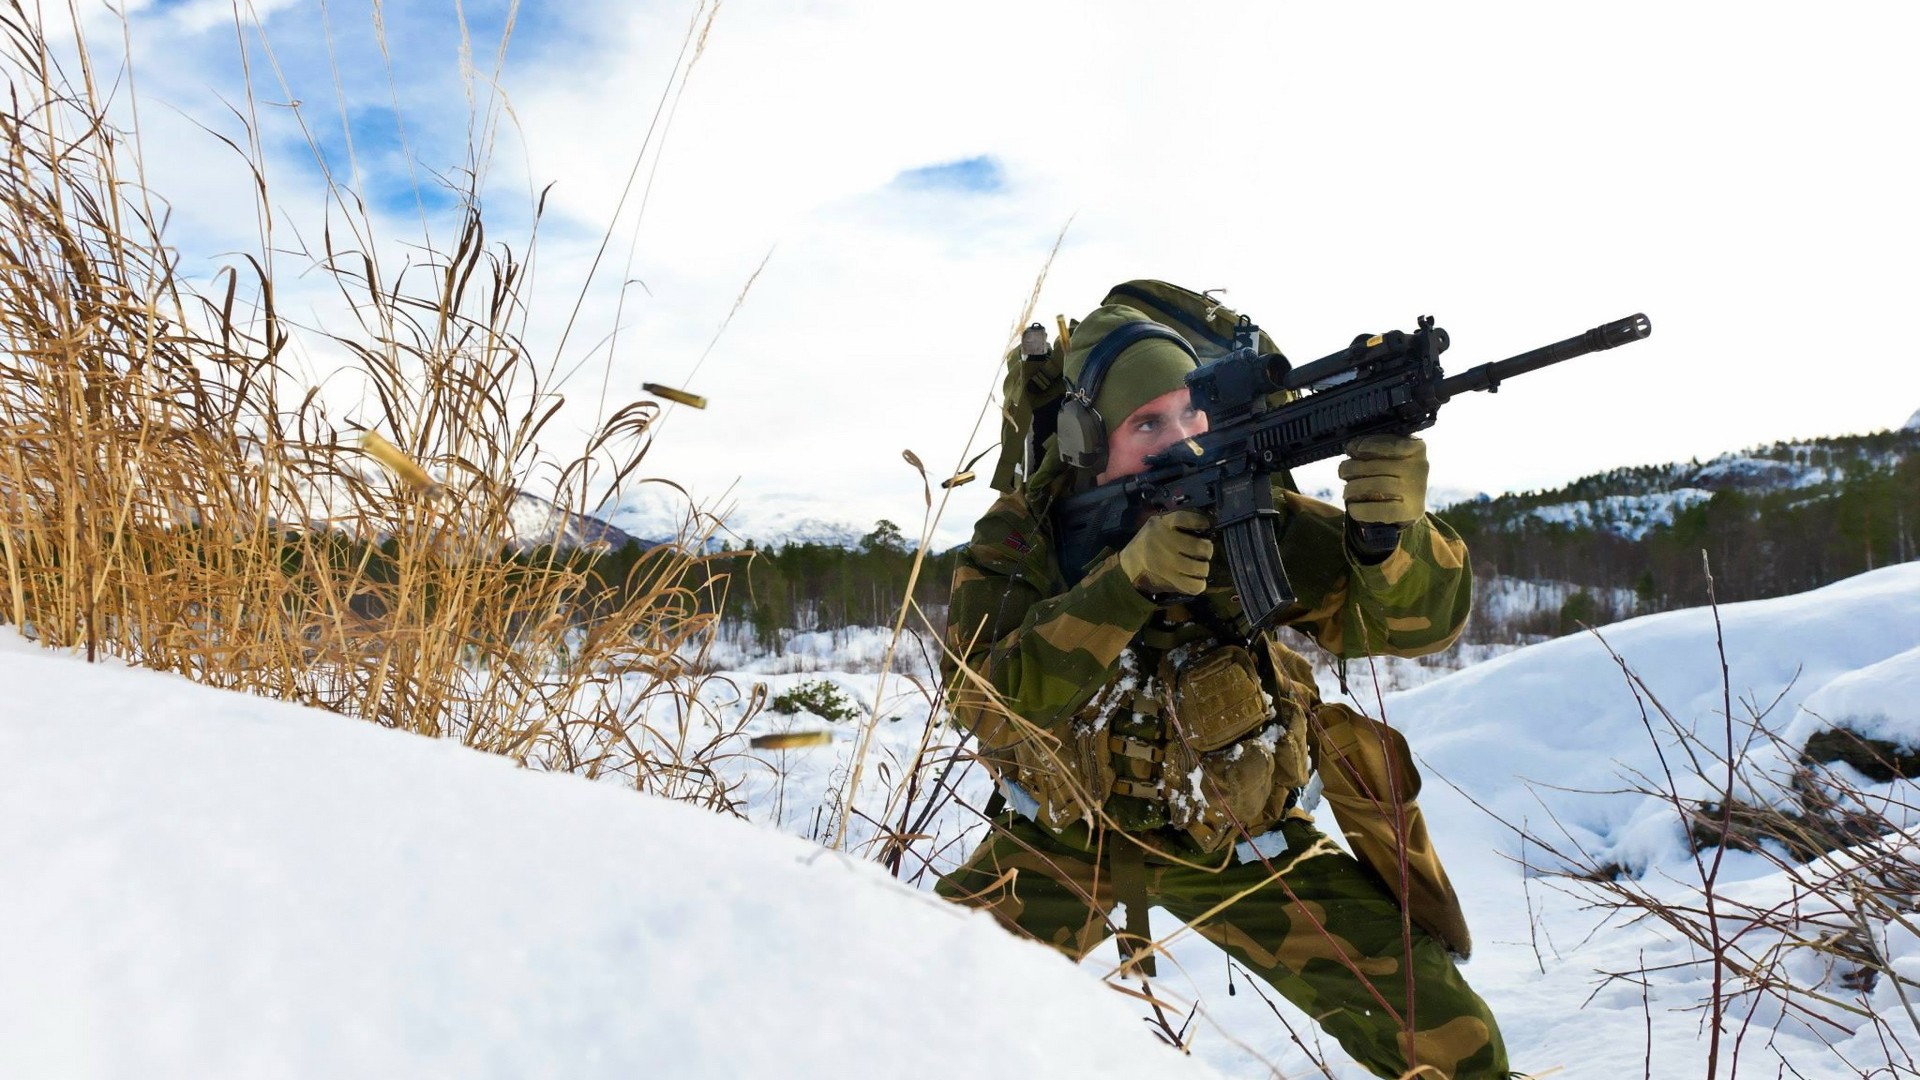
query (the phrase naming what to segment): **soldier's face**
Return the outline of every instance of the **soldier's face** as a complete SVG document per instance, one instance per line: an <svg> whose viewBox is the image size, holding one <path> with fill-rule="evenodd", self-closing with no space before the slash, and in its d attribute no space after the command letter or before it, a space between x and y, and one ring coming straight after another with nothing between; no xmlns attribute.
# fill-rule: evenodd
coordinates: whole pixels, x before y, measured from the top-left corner
<svg viewBox="0 0 1920 1080"><path fill-rule="evenodd" d="M1098 484L1143 472L1145 459L1184 439L1208 431L1208 421L1205 414L1192 407L1189 389L1183 386L1146 402L1133 412L1108 438L1107 469L1096 478Z"/></svg>

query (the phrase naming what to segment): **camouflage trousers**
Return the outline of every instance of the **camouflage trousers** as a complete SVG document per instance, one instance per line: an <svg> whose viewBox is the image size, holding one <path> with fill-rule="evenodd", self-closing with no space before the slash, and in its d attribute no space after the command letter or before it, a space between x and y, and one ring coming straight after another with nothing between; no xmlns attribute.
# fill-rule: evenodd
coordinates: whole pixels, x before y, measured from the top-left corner
<svg viewBox="0 0 1920 1080"><path fill-rule="evenodd" d="M1210 870L1147 858L1147 897L1220 947L1320 1024L1354 1059L1380 1077L1504 1078L1509 1074L1505 1049L1493 1014L1463 978L1443 946L1416 926L1406 938L1400 910L1381 883L1306 820L1293 818L1281 825L1288 845L1285 855ZM1110 862L1066 846L1027 819L1008 814L997 819L991 836L935 888L942 897L991 912L1003 925L1080 960L1112 934L1113 891ZM1404 965L1411 963L1412 1002Z"/></svg>

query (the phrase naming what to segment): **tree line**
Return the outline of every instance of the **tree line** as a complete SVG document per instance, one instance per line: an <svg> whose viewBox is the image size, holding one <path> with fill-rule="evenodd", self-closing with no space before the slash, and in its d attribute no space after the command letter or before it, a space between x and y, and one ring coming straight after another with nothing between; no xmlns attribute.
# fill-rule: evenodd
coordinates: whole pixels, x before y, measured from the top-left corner
<svg viewBox="0 0 1920 1080"><path fill-rule="evenodd" d="M1582 478L1562 488L1470 501L1439 512L1468 541L1476 574L1564 584L1538 611L1509 611L1469 626L1468 641L1536 640L1640 614L1704 604L1708 599L1704 550L1718 601L1730 602L1803 592L1878 567L1920 558L1920 432L1885 432L1761 448L1711 462L1622 468ZM691 602L713 611L761 648L778 654L786 631L831 631L894 623L915 561L916 548L893 522L882 520L854 545L749 542L740 550L724 550L697 564L685 588ZM943 630L949 584L959 555L956 549L927 555L913 584L913 598L937 631ZM591 560L594 586L652 585L647 550L631 546ZM1585 506L1580 522L1535 510ZM1670 519L1646 516L1656 503L1671 508ZM1689 501L1672 495L1683 488L1701 493L1716 488Z"/></svg>
<svg viewBox="0 0 1920 1080"><path fill-rule="evenodd" d="M1745 487L1712 463L1616 471L1588 477L1557 491L1528 493L1455 505L1440 512L1467 540L1478 572L1634 590L1644 611L1696 606L1708 602L1702 551L1711 570L1714 594L1721 602L1759 599L1809 590L1874 568L1920 558L1920 432L1886 432L1803 445L1780 445L1750 454L1761 470ZM1630 539L1604 511L1608 500L1667 494L1691 483L1722 485L1701 500L1674 503L1670 520L1651 522ZM1583 524L1541 519L1533 511L1579 503L1597 508ZM1765 464L1800 467L1768 476Z"/></svg>
<svg viewBox="0 0 1920 1080"><path fill-rule="evenodd" d="M896 524L883 518L853 547L811 542L762 547L751 541L742 551L727 553L716 564L727 574L721 618L750 626L757 646L778 653L783 630L836 630L862 626L893 625L905 599L917 552ZM949 586L958 558L958 548L925 557L913 586L913 598L937 632L943 632ZM919 627L919 620L911 617L908 626Z"/></svg>

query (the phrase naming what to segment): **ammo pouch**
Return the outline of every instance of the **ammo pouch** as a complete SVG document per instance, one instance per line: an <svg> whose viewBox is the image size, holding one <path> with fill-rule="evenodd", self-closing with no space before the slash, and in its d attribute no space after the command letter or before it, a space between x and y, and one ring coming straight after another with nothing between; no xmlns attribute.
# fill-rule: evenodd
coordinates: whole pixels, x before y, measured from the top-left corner
<svg viewBox="0 0 1920 1080"><path fill-rule="evenodd" d="M1203 851L1214 852L1241 839L1241 829L1256 835L1280 819L1292 789L1305 782L1303 754L1294 752L1294 743L1305 737L1300 709L1288 698L1276 699L1266 692L1258 665L1245 647L1222 645L1180 656L1177 649L1162 666L1162 685L1171 686L1163 793L1169 824L1183 831Z"/></svg>
<svg viewBox="0 0 1920 1080"><path fill-rule="evenodd" d="M1253 654L1239 645L1201 645L1172 649L1162 660L1154 679L1106 688L1073 719L1064 742L1028 737L1012 747L1013 779L1038 805L1035 820L1055 834L1081 822L1092 826L1103 812L1114 827L1133 833L1171 827L1184 833L1201 852L1212 853L1239 841L1242 829L1256 836L1281 820L1293 791L1309 779L1305 705L1290 695L1273 696Z"/></svg>
<svg viewBox="0 0 1920 1080"><path fill-rule="evenodd" d="M1068 738L1058 744L1037 737L1023 740L1013 748L1015 780L1038 804L1036 821L1056 834L1076 824L1096 825L1101 808L1115 784L1115 771L1108 749L1108 724L1104 713L1110 708L1114 694L1097 695L1094 706L1082 711L1070 724Z"/></svg>

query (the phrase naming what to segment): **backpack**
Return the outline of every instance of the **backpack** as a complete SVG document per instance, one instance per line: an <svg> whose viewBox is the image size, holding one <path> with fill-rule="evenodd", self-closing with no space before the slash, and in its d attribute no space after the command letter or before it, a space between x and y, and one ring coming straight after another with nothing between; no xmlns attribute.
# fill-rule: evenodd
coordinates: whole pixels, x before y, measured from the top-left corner
<svg viewBox="0 0 1920 1080"><path fill-rule="evenodd" d="M1036 321L1024 330L1020 343L1007 353L1002 390L1001 450L991 486L1002 493L1017 490L1039 465L1048 440L1055 435L1066 386L1063 369L1077 322L1057 317L1058 335L1050 340L1044 325ZM1203 363L1231 353L1239 315L1205 294L1160 281L1142 279L1125 282L1110 289L1100 304L1126 304L1179 333L1193 348ZM1263 330L1258 334L1258 347L1263 353L1280 351Z"/></svg>

